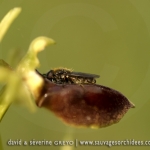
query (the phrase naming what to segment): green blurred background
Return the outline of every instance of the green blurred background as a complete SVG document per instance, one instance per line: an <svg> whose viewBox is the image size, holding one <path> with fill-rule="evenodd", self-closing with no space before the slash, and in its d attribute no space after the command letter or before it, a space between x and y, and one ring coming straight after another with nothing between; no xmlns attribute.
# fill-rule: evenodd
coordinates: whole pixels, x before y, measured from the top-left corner
<svg viewBox="0 0 150 150"><path fill-rule="evenodd" d="M76 140L123 140L127 139L142 140L150 140L150 93L150 19L150 0L94 0L29 0L0 0L0 18L2 19L5 14L14 7L18 6L22 7L22 12L9 29L0 46L0 58L6 60L10 63L14 49L21 51L14 55L12 59L16 60L27 51L29 44L35 37L43 35L53 38L58 44L49 47L43 52L38 55L41 63L39 70L44 73L53 68L58 67L65 67L74 69L76 71L98 74L102 77L98 79L97 83L113 88L121 92L135 104L137 108L129 110L119 123L106 128L98 129L89 129L75 128L65 125L50 112L44 109L39 109L33 114L25 108L17 105L12 105L7 112L0 124L0 132L4 150L20 150L24 149L33 150L41 149L71 150L76 149L80 150L89 149L107 149L107 146L79 146L76 148L73 146L69 147L61 146L8 146L6 142L10 139L15 140L20 139L29 141L33 139L38 140ZM149 149L149 146L113 146L112 149L145 149Z"/></svg>

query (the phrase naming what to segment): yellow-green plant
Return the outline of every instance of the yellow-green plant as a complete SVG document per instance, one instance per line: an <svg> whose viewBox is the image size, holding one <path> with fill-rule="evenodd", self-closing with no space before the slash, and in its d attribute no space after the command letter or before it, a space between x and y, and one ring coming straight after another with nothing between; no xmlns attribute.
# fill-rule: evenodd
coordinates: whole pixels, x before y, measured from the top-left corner
<svg viewBox="0 0 150 150"><path fill-rule="evenodd" d="M55 43L54 40L43 36L39 37L38 37L32 41L26 54L22 59L17 66L17 67L12 69L5 61L1 59L0 62L0 83L4 83L6 85L1 89L0 94L0 121L11 104L12 102L16 101L20 101L24 104L25 104L29 107L34 111L36 107L35 106L34 98L35 100L39 95L39 91L42 87L43 83L43 79L35 72L35 67L36 69L39 65L39 61L37 57L37 54L41 51L47 46ZM18 15L21 11L21 8L15 8L11 10L10 10L2 20L0 24L0 42L1 42L6 32L13 21Z"/></svg>

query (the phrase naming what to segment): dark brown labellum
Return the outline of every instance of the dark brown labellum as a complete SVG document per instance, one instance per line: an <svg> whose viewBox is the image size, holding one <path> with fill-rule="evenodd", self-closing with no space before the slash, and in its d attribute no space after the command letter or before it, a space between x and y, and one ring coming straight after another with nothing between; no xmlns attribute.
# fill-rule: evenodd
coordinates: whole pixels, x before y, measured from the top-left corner
<svg viewBox="0 0 150 150"><path fill-rule="evenodd" d="M44 107L48 109L58 116L60 119L67 123L71 125L79 126L92 127L105 127L111 125L120 121L120 120L129 109L134 107L134 104L133 104L123 95L119 92L113 89L101 85L93 84L57 84L50 81L46 78L44 78L45 82L41 95L37 100L36 102L38 107Z"/></svg>

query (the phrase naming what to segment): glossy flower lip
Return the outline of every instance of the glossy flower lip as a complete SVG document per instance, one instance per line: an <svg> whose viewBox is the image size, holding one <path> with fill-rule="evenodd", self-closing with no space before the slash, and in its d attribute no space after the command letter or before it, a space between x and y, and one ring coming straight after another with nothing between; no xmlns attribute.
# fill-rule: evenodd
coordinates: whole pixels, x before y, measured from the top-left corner
<svg viewBox="0 0 150 150"><path fill-rule="evenodd" d="M63 84L65 85L53 83L47 79L45 77L44 79L44 84L43 88L41 92L41 96L37 99L36 98L36 103L38 107L42 107L46 108L52 112L65 123L76 127L81 127L100 128L109 126L116 123L120 121L130 108L135 108L134 104L129 101L122 93L111 88L105 86L94 84L82 84L82 86L77 84Z"/></svg>

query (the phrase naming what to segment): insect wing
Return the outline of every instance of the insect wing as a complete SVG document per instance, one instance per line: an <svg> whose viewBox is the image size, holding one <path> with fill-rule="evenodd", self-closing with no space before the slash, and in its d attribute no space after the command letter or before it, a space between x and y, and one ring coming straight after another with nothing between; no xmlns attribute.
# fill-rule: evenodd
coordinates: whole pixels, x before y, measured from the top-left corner
<svg viewBox="0 0 150 150"><path fill-rule="evenodd" d="M86 73L78 72L72 72L71 71L70 76L77 77L91 78L99 78L101 76L98 75Z"/></svg>

